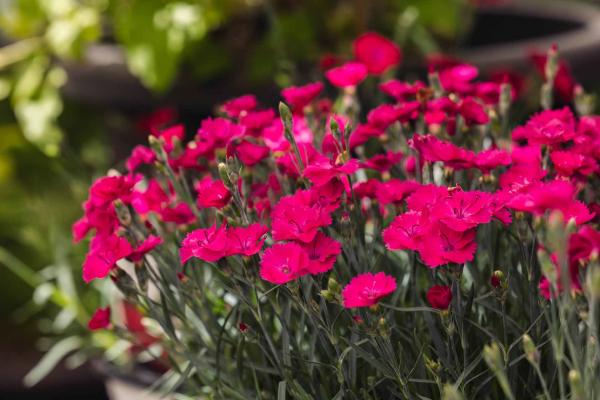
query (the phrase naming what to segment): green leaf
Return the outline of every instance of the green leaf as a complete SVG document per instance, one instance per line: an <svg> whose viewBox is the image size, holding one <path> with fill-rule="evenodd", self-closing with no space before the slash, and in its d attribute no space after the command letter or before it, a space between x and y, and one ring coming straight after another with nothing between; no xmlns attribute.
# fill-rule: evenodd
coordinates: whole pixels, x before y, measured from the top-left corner
<svg viewBox="0 0 600 400"><path fill-rule="evenodd" d="M30 387L38 383L52 371L60 361L70 353L78 349L83 345L83 341L78 337L72 336L61 340L54 345L42 358L39 362L24 378L24 382L26 386Z"/></svg>

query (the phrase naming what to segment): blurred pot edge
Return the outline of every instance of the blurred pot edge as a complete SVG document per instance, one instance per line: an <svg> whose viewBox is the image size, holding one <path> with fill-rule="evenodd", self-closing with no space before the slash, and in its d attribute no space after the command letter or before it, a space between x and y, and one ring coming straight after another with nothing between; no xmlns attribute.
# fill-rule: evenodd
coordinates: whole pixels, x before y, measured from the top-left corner
<svg viewBox="0 0 600 400"><path fill-rule="evenodd" d="M214 105L227 99L251 92L256 93L259 98L278 97L278 89L273 85L264 85L260 87L243 86L231 80L221 80L200 86L189 77L181 75L170 90L161 95L153 93L142 85L139 80L128 71L122 49L112 44L95 44L89 47L83 62L67 62L63 64L68 74L69 80L63 89L66 96L74 100L101 107L133 111L147 111L162 105L174 106L185 112L193 114L210 114ZM584 83L596 76L596 68L600 63L600 10L588 4L551 0L527 0L484 7L481 11L487 14L503 14L512 13L516 16L531 16L550 19L574 22L581 27L566 32L500 44L478 46L458 52L458 58L477 65L484 70L500 67L519 69L529 65L528 54L533 50L544 51L554 43L558 43L561 56L569 62L577 78Z"/></svg>

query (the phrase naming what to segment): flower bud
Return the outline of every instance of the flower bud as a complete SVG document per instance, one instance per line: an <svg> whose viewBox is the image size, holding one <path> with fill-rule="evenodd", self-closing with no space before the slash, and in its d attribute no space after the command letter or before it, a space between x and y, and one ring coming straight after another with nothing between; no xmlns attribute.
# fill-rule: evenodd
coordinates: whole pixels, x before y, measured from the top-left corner
<svg viewBox="0 0 600 400"><path fill-rule="evenodd" d="M539 353L533 341L529 335L525 334L522 338L523 349L525 354L526 359L532 364L536 366L539 362Z"/></svg>
<svg viewBox="0 0 600 400"><path fill-rule="evenodd" d="M327 285L328 290L334 293L339 293L340 289L340 285L339 284L331 275L328 280L328 287Z"/></svg>
<svg viewBox="0 0 600 400"><path fill-rule="evenodd" d="M546 82L551 82L553 83L556 77L558 70L558 62L559 64L558 55L558 48L556 44L553 44L550 48L547 53L547 57L545 67L545 76Z"/></svg>
<svg viewBox="0 0 600 400"><path fill-rule="evenodd" d="M497 343L494 342L490 345L485 345L483 352L483 357L486 363L491 370L495 372L502 370L504 363L503 357L500 349Z"/></svg>
<svg viewBox="0 0 600 400"><path fill-rule="evenodd" d="M588 269L586 282L588 290L590 294L592 299L591 301L598 301L600 298L600 270L597 265L594 263L589 265Z"/></svg>
<svg viewBox="0 0 600 400"><path fill-rule="evenodd" d="M442 395L442 400L462 400L464 399L462 395L459 391L455 386L450 384L446 384L443 388Z"/></svg>
<svg viewBox="0 0 600 400"><path fill-rule="evenodd" d="M508 83L503 83L500 85L499 108L499 112L500 116L504 118L508 116L508 112L509 112L512 101L512 86Z"/></svg>
<svg viewBox="0 0 600 400"><path fill-rule="evenodd" d="M381 317L378 321L378 330L382 337L389 337L390 335L390 328L385 318Z"/></svg>
<svg viewBox="0 0 600 400"><path fill-rule="evenodd" d="M493 272L493 273L490 280L490 284L494 287L500 287L504 280L504 274L501 270L497 270Z"/></svg>
<svg viewBox="0 0 600 400"><path fill-rule="evenodd" d="M586 398L584 389L581 377L581 375L578 371L574 370L570 370L568 374L568 380L571 387L572 395L572 400L583 400Z"/></svg>
<svg viewBox="0 0 600 400"><path fill-rule="evenodd" d="M222 162L221 161L218 165L218 172L221 179L224 185L229 189L233 187L228 174L228 169L226 164Z"/></svg>
<svg viewBox="0 0 600 400"><path fill-rule="evenodd" d="M330 290L325 289L320 291L321 296L327 301L332 302L335 300L335 294L330 291Z"/></svg>
<svg viewBox="0 0 600 400"><path fill-rule="evenodd" d="M431 71L428 75L429 84L433 91L435 99L436 98L438 98L442 96L444 92L443 89L439 76L439 74L435 71Z"/></svg>
<svg viewBox="0 0 600 400"><path fill-rule="evenodd" d="M284 126L284 134L287 140L292 140L293 138L292 131L293 133L293 118L290 108L283 102L279 102L279 111L282 122Z"/></svg>

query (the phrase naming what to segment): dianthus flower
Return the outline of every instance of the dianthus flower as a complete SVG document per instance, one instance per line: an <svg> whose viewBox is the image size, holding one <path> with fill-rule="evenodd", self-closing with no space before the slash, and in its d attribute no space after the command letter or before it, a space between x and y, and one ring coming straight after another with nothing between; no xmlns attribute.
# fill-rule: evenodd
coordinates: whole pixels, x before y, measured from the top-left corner
<svg viewBox="0 0 600 400"><path fill-rule="evenodd" d="M93 239L90 245L90 249L87 254L83 266L83 280L88 283L94 279L100 279L106 277L115 266L118 261L130 255L133 250L131 245L127 239L113 234L108 236L98 235Z"/></svg>
<svg viewBox="0 0 600 400"><path fill-rule="evenodd" d="M419 253L424 263L431 268L450 263L462 264L473 260L477 244L475 240L476 233L475 229L460 232L447 228L443 223L430 223L427 231L423 233L422 240L419 245Z"/></svg>
<svg viewBox="0 0 600 400"><path fill-rule="evenodd" d="M383 239L388 249L393 250L418 250L420 243L421 237L425 230L424 221L421 212L417 211L409 211L405 213L398 215L390 225L390 226L383 231Z"/></svg>
<svg viewBox="0 0 600 400"><path fill-rule="evenodd" d="M400 64L402 56L400 48L395 43L379 34L372 32L367 32L356 39L353 44L354 53L355 59L365 65L370 74L378 75L383 73L390 68Z"/></svg>
<svg viewBox="0 0 600 400"><path fill-rule="evenodd" d="M307 252L299 245L290 241L289 243L278 243L267 249L262 255L260 265L260 274L261 278L274 284L284 284L296 279L305 274L309 264L309 258Z"/></svg>
<svg viewBox="0 0 600 400"><path fill-rule="evenodd" d="M341 252L341 244L337 241L329 237L322 232L318 232L313 241L309 243L301 243L301 245L307 253L309 258L309 262L306 268L309 274L317 274L326 272L332 269L337 257Z"/></svg>
<svg viewBox="0 0 600 400"><path fill-rule="evenodd" d="M245 95L232 99L223 104L222 107L223 111L230 117L237 118L246 113L253 110L257 107L257 101L255 95Z"/></svg>
<svg viewBox="0 0 600 400"><path fill-rule="evenodd" d="M193 257L209 262L214 262L228 255L228 241L226 228L223 224L219 227L213 225L212 227L204 229L197 229L187 234L182 243L180 250L180 254L181 262L184 263Z"/></svg>
<svg viewBox="0 0 600 400"><path fill-rule="evenodd" d="M310 191L301 190L292 195L281 198L279 202L274 208L272 212L272 231L273 239L277 241L286 240L295 240L306 243L311 242L315 237L319 228L331 224L332 220L330 214L319 204L314 201Z"/></svg>
<svg viewBox="0 0 600 400"><path fill-rule="evenodd" d="M325 75L332 85L340 88L353 87L357 85L365 79L368 73L367 69L363 64L355 62L350 62L338 67L336 67L327 71Z"/></svg>
<svg viewBox="0 0 600 400"><path fill-rule="evenodd" d="M226 236L228 242L227 255L237 255L250 256L256 254L261 250L265 240L265 236L268 230L266 226L257 223L244 227L231 227L227 228Z"/></svg>
<svg viewBox="0 0 600 400"><path fill-rule="evenodd" d="M415 135L409 141L409 145L418 151L425 160L431 162L443 161L446 166L457 169L463 169L472 167L476 155L471 151L457 146L450 142L441 141L432 135Z"/></svg>
<svg viewBox="0 0 600 400"><path fill-rule="evenodd" d="M447 310L452 300L452 292L450 287L442 285L435 285L430 287L426 295L427 300L431 306L433 308L441 310Z"/></svg>
<svg viewBox="0 0 600 400"><path fill-rule="evenodd" d="M94 331L108 328L110 325L111 310L109 306L102 308L97 308L88 323L88 329Z"/></svg>
<svg viewBox="0 0 600 400"><path fill-rule="evenodd" d="M197 204L199 208L207 208L214 207L220 209L227 205L231 197L231 194L221 180L217 179L213 180L210 176L205 176L203 179L196 183L195 188L198 193Z"/></svg>
<svg viewBox="0 0 600 400"><path fill-rule="evenodd" d="M353 277L349 284L344 287L342 294L344 307L349 308L367 307L376 304L379 300L395 291L397 286L395 278L382 272L374 274L372 273L366 273Z"/></svg>
<svg viewBox="0 0 600 400"><path fill-rule="evenodd" d="M284 99L291 107L296 112L301 112L308 105L322 92L324 85L320 82L315 82L300 86L294 86L288 87L282 90L281 94Z"/></svg>
<svg viewBox="0 0 600 400"><path fill-rule="evenodd" d="M345 163L340 165L335 165L327 159L328 160L322 160L306 167L303 175L316 186L321 186L326 184L331 180L340 176L354 173L359 168L359 164L356 159L352 159Z"/></svg>
<svg viewBox="0 0 600 400"><path fill-rule="evenodd" d="M433 217L437 219L452 231L463 232L476 227L480 224L489 223L492 217L493 211L490 207L492 197L489 193L477 191L470 191L454 190L450 196L437 203L433 208Z"/></svg>

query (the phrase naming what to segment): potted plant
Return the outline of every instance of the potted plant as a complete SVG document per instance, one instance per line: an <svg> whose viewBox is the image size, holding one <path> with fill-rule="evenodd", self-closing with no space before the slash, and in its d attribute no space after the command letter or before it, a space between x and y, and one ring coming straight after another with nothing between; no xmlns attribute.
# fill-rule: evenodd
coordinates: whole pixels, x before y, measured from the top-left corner
<svg viewBox="0 0 600 400"><path fill-rule="evenodd" d="M574 111L568 107L554 109L556 76L560 65L555 47L549 50L544 64L545 80L540 90L542 110L516 126L510 119L514 92L509 84L477 81L477 68L468 64L451 65L429 73L429 83L389 80L383 76L401 62L401 52L395 44L377 33L366 33L354 42L354 60L326 71L326 80L284 89L278 111L261 107L251 94L221 104L218 117L204 119L189 142L183 125L151 132L148 146L135 147L122 172L112 171L92 183L82 218L72 227L76 241L93 234L83 266L83 280L112 289L88 323L93 335L115 335L130 344L128 354L137 364L152 362L154 373L164 372L152 387L175 398L271 399L510 398L595 398L598 393L598 325L600 232L596 231L600 129L596 117L588 116L590 97L577 88ZM359 85L366 79L377 82L388 99L369 111L361 109ZM324 97L325 84L336 99Z"/></svg>

